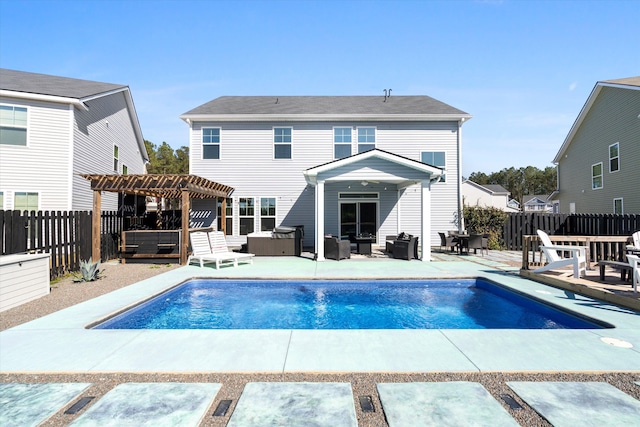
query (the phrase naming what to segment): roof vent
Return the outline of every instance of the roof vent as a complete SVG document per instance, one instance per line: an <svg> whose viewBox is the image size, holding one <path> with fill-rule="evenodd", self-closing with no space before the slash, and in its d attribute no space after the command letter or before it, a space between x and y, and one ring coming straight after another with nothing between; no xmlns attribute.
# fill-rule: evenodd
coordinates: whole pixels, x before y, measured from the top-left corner
<svg viewBox="0 0 640 427"><path fill-rule="evenodd" d="M384 97L384 101L382 102L386 102L387 99L390 98L392 89L384 89L385 96Z"/></svg>

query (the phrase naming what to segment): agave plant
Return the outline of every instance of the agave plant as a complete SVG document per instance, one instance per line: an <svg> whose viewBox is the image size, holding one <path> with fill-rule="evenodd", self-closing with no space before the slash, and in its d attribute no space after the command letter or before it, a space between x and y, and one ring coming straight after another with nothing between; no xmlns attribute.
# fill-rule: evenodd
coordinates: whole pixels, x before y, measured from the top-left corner
<svg viewBox="0 0 640 427"><path fill-rule="evenodd" d="M86 282L93 281L97 280L101 278L101 271L99 270L100 262L93 263L91 258L87 261L80 261L80 272L76 274L75 282Z"/></svg>

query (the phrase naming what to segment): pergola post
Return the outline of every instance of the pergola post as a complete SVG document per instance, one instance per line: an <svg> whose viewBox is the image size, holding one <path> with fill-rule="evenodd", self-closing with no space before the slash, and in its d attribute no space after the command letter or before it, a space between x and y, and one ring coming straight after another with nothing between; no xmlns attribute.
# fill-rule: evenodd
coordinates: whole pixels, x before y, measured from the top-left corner
<svg viewBox="0 0 640 427"><path fill-rule="evenodd" d="M96 262L100 261L101 257L100 242L101 244L101 191L97 190L93 190L93 203L92 226L92 262Z"/></svg>
<svg viewBox="0 0 640 427"><path fill-rule="evenodd" d="M227 235L226 224L226 208L227 198L223 196L221 206L221 230L225 236ZM216 204L217 206L217 201Z"/></svg>
<svg viewBox="0 0 640 427"><path fill-rule="evenodd" d="M186 265L187 261L188 248L189 242L189 208L190 204L189 191L186 189L182 189L181 194L181 213L182 211L181 220L181 228L182 230L181 235L180 262L181 265Z"/></svg>

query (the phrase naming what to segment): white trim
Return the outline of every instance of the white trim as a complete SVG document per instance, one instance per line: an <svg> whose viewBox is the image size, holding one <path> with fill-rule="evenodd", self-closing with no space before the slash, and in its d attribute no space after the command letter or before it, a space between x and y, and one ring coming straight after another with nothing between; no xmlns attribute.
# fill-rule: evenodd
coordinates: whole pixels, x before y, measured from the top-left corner
<svg viewBox="0 0 640 427"><path fill-rule="evenodd" d="M338 233L340 233L340 237L342 236L341 231L342 226L341 215L341 206L344 204L356 204L356 233L358 226L359 222L358 220L360 212L360 203L375 203L376 219L375 227L376 233L376 240L375 244L378 245L380 242L380 236L378 232L380 227L380 205L379 192L378 197L374 199L361 198L357 199L340 199L338 196L338 213L337 211L338 219L337 223L338 225Z"/></svg>
<svg viewBox="0 0 640 427"><path fill-rule="evenodd" d="M74 142L75 138L74 131L74 119L75 111L73 105L69 105L68 111L69 113L69 138L68 142L69 146L68 167L67 209L72 211L73 207L73 170L75 151Z"/></svg>
<svg viewBox="0 0 640 427"><path fill-rule="evenodd" d="M277 126L275 124L272 128L272 159L280 161L293 160L294 158L293 147L294 135L294 131L293 126ZM275 129L291 129L291 140L288 144L291 150L289 158L277 158L275 154L275 149L276 145L288 145L284 142L276 143L275 140Z"/></svg>
<svg viewBox="0 0 640 427"><path fill-rule="evenodd" d="M604 177L603 162L597 162L599 163L592 164L591 167L591 189L594 190L599 190L604 188ZM601 172L600 176L601 180L601 186L596 188L594 188L594 178L598 176L594 174L593 169L595 165L600 165Z"/></svg>
<svg viewBox="0 0 640 427"><path fill-rule="evenodd" d="M333 159L338 160L346 157L341 157L339 158L335 156L335 148L336 144L346 145L348 144L344 142L336 143L335 138L335 129L349 129L350 133L350 137L351 141L348 143L350 148L348 157L353 155L353 146L354 142L353 133L353 126L346 126L332 126L332 133L331 138L332 136Z"/></svg>
<svg viewBox="0 0 640 427"><path fill-rule="evenodd" d="M253 122L276 121L280 122L291 121L349 121L353 122L372 121L388 122L409 121L458 121L462 119L469 119L473 116L466 114L184 114L179 117L186 123L200 121L224 121L229 122L246 121Z"/></svg>
<svg viewBox="0 0 640 427"><path fill-rule="evenodd" d="M618 201L618 199L621 203L621 210L620 214L624 214L624 204L623 197L613 198L613 213L616 214L616 201Z"/></svg>
<svg viewBox="0 0 640 427"><path fill-rule="evenodd" d="M28 148L30 145L30 133L31 114L32 106L24 104L17 104L2 102L0 106L5 106L14 108L20 108L26 110L26 116L27 122L24 127L25 133L25 145L6 144L2 144L3 147L17 147ZM4 125L6 127L20 129L24 126L19 126L13 125ZM3 126L1 123L0 126Z"/></svg>
<svg viewBox="0 0 640 427"><path fill-rule="evenodd" d="M359 145L361 144L359 141L359 130L362 129L372 129L374 130L374 134L373 149L377 149L378 135L377 126L368 126L364 125L366 126L356 126L355 128L356 132L355 141L355 152L356 154L360 154ZM363 144L370 145L368 144L372 144L368 142L361 143ZM353 148L352 146L352 150L353 152ZM364 151L368 151L370 150L366 150Z"/></svg>
<svg viewBox="0 0 640 427"><path fill-rule="evenodd" d="M256 231L262 231L262 220L263 216L261 212L261 205L262 199L274 199L275 203L275 212L274 216L268 215L263 218L274 218L274 227L278 227L278 205L279 205L277 196L258 196L259 204L258 209L258 226Z"/></svg>
<svg viewBox="0 0 640 427"><path fill-rule="evenodd" d="M13 190L12 198L13 206L12 210L15 210L15 201L16 193L33 193L37 194L38 198L38 206L36 210L37 211L41 210L42 198L42 192L37 190L28 190L20 189L18 190Z"/></svg>
<svg viewBox="0 0 640 427"><path fill-rule="evenodd" d="M79 109L83 110L88 111L88 109L79 99L57 96L49 95L37 94L22 92L13 91L4 89L0 89L0 97L6 97L37 101L57 103L70 104Z"/></svg>
<svg viewBox="0 0 640 427"><path fill-rule="evenodd" d="M222 131L221 127L212 126L200 127L200 141L201 155L199 160L210 161L214 160L218 160L218 161L222 159ZM205 144L203 140L204 138L204 129L218 129L218 158L204 158L204 146L208 145L212 146L217 144L214 143L209 143Z"/></svg>
<svg viewBox="0 0 640 427"><path fill-rule="evenodd" d="M608 159L609 173L614 173L619 172L621 168L620 159L620 145L619 141L616 142L608 146ZM617 163L618 169L614 171L611 170L611 160L615 158L617 158ZM611 157L611 147L615 145L617 145L617 156L613 158Z"/></svg>

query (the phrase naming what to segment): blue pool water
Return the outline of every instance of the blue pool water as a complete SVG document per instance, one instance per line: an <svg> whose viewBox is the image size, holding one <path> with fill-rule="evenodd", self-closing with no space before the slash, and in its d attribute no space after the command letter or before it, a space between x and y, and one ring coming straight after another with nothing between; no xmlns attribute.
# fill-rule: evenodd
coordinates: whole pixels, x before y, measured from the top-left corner
<svg viewBox="0 0 640 427"><path fill-rule="evenodd" d="M485 329L508 328L519 329L598 328L602 326L522 296L483 279L459 280L406 280L338 281L191 280L148 301L98 325L96 329Z"/></svg>

